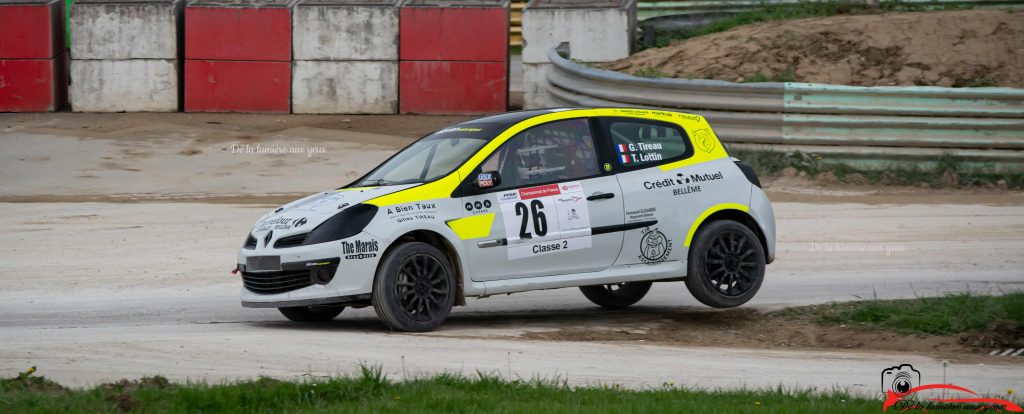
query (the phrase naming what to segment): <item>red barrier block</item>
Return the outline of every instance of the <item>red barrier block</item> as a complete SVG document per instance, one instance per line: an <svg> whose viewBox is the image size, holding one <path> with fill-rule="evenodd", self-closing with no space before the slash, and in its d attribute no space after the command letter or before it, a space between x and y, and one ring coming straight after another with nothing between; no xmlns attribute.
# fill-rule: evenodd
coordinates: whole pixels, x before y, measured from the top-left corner
<svg viewBox="0 0 1024 414"><path fill-rule="evenodd" d="M241 112L264 113L290 113L290 88L291 66L290 62L185 60L184 77L184 108L186 112Z"/></svg>
<svg viewBox="0 0 1024 414"><path fill-rule="evenodd" d="M477 61L504 62L508 59L509 14L507 1L432 1L412 0L403 5L400 11L400 60Z"/></svg>
<svg viewBox="0 0 1024 414"><path fill-rule="evenodd" d="M48 59L6 59L0 60L0 112L46 112L58 110L65 105L67 93L67 55L63 54L57 57Z"/></svg>
<svg viewBox="0 0 1024 414"><path fill-rule="evenodd" d="M445 114L483 114L505 112L507 105L508 78L507 73L507 63L501 62L406 61L401 61L399 72L399 104L401 113Z"/></svg>
<svg viewBox="0 0 1024 414"><path fill-rule="evenodd" d="M0 2L0 59L48 59L58 56L66 50L65 27L63 17L63 0L13 0Z"/></svg>
<svg viewBox="0 0 1024 414"><path fill-rule="evenodd" d="M209 0L191 2L185 10L185 59L241 60L262 61L291 61L291 10L293 0L280 0L252 1L237 3L223 3Z"/></svg>

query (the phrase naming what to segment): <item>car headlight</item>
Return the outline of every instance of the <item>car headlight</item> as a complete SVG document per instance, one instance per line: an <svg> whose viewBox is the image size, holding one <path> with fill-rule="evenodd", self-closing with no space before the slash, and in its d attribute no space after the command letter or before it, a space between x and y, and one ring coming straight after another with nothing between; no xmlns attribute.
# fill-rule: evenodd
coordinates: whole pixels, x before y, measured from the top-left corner
<svg viewBox="0 0 1024 414"><path fill-rule="evenodd" d="M304 245L308 245L335 241L351 237L359 233L367 226L377 213L378 207L372 205L360 204L346 209L323 222L311 231L303 243Z"/></svg>

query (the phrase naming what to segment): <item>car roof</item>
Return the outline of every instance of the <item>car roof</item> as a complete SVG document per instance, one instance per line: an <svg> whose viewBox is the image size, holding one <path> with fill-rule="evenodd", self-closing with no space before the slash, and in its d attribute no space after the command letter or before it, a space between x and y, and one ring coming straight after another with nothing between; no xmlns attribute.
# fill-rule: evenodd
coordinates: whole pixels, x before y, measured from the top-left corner
<svg viewBox="0 0 1024 414"><path fill-rule="evenodd" d="M577 108L547 108L545 109L523 110L510 112L468 120L457 125L462 126L480 124L487 124L507 128L512 126L518 123L534 117L568 109L579 109Z"/></svg>
<svg viewBox="0 0 1024 414"><path fill-rule="evenodd" d="M539 116L556 112L575 110L600 109L639 109L666 112L683 112L656 108L645 108L641 107L633 108L603 107L558 107L552 108L514 111L468 120L452 126L466 126L481 125L485 124L492 127L506 129L520 122Z"/></svg>

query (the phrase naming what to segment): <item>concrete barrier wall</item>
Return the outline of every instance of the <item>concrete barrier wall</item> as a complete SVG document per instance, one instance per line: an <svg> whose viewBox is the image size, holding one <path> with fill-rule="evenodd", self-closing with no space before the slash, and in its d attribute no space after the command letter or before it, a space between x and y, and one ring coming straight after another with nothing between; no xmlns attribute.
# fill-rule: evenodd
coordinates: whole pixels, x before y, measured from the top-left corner
<svg viewBox="0 0 1024 414"><path fill-rule="evenodd" d="M294 113L321 114L383 114L396 113L398 108L398 61L393 61L294 61L292 92L292 108Z"/></svg>
<svg viewBox="0 0 1024 414"><path fill-rule="evenodd" d="M0 112L30 112L53 111L60 109L66 101L67 85L67 59L63 19L64 3L58 0L7 0L0 3Z"/></svg>
<svg viewBox="0 0 1024 414"><path fill-rule="evenodd" d="M139 1L131 2L117 2L110 0L77 0L71 9L70 18L74 33L71 39L71 51L73 59L79 60L88 59L92 60L101 59L109 60L128 59L177 59L179 55L178 36L182 2Z"/></svg>
<svg viewBox="0 0 1024 414"><path fill-rule="evenodd" d="M569 57L575 61L592 63L611 61L628 57L635 43L636 13L636 0L577 1L531 0L522 13L524 106L525 110L552 106L552 101L547 91L546 76L551 64L547 56L547 51L566 41L577 46Z"/></svg>
<svg viewBox="0 0 1024 414"><path fill-rule="evenodd" d="M317 0L299 2L293 13L293 47L295 60L370 61L398 61L399 12L394 0L373 1L369 0Z"/></svg>
<svg viewBox="0 0 1024 414"><path fill-rule="evenodd" d="M76 0L69 13L71 26L71 84L69 91L71 109L76 112L171 112L179 110L180 64L181 47L180 38L184 2L180 0Z"/></svg>
<svg viewBox="0 0 1024 414"><path fill-rule="evenodd" d="M293 31L292 38L294 54L292 81L292 112L297 113L329 114L334 113L377 114L397 113L398 106L399 10L394 0L310 0L299 3L293 11Z"/></svg>
<svg viewBox="0 0 1024 414"><path fill-rule="evenodd" d="M70 93L74 112L173 112L178 110L178 61L170 59L129 59L125 60L78 60L72 62Z"/></svg>
<svg viewBox="0 0 1024 414"><path fill-rule="evenodd" d="M400 20L399 111L403 113L448 114L486 114L506 111L508 102L508 68L509 0L407 0L401 5Z"/></svg>

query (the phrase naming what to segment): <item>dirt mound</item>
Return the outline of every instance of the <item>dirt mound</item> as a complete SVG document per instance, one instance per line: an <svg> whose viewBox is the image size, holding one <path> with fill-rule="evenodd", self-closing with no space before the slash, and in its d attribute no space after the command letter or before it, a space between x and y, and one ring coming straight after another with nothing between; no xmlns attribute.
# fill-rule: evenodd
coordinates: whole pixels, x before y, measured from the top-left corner
<svg viewBox="0 0 1024 414"><path fill-rule="evenodd" d="M725 32L683 40L662 48L648 50L619 61L606 63L598 67L632 74L739 81L790 81L867 86L908 85L929 85L949 87L978 86L1024 87L1024 10L961 10L830 17L772 22L739 27Z"/></svg>

